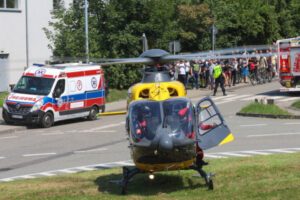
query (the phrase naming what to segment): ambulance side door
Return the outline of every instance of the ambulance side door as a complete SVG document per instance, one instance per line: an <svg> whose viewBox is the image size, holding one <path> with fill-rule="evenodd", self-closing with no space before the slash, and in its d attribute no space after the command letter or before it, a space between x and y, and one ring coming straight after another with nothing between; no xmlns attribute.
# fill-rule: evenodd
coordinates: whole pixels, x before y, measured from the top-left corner
<svg viewBox="0 0 300 200"><path fill-rule="evenodd" d="M69 109L68 101L69 101L67 93L66 80L67 79L59 79L57 82L53 92L54 104L54 110L59 112L60 115L63 115L64 112Z"/></svg>

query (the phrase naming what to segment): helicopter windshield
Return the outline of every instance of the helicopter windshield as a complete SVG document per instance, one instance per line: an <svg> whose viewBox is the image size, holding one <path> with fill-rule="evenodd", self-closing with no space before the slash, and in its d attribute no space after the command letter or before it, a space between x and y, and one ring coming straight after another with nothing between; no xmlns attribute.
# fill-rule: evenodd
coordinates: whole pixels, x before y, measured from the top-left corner
<svg viewBox="0 0 300 200"><path fill-rule="evenodd" d="M160 102L158 101L144 101L134 102L130 107L130 114L131 130L134 136L135 140L139 140L145 137L150 140L154 138L158 128L166 128L168 131L170 136L178 137L183 134L189 138L194 138L193 127L193 123L194 119L193 114L192 105L188 99L182 98L173 98L168 100Z"/></svg>
<svg viewBox="0 0 300 200"><path fill-rule="evenodd" d="M145 137L150 140L154 138L156 130L156 128L160 125L162 121L159 102L153 101L138 101L140 102L135 102L130 106L131 120L131 129L136 140L139 140Z"/></svg>
<svg viewBox="0 0 300 200"><path fill-rule="evenodd" d="M189 100L188 100L184 98L174 98L163 102L164 118L163 123L163 127L171 130L171 134L177 136L178 136L183 133L186 137L192 138L194 137L193 128L193 121L194 121L192 105Z"/></svg>

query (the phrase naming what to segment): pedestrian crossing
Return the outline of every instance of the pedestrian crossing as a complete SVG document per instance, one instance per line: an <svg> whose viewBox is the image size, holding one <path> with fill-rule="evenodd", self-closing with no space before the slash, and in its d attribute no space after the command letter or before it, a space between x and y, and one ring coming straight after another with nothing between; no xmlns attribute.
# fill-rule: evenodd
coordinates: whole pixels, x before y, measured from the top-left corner
<svg viewBox="0 0 300 200"><path fill-rule="evenodd" d="M70 174L79 172L96 170L103 169L112 168L116 168L124 166L134 166L134 163L130 160L126 160L124 161L112 162L108 163L104 163L92 165L76 167L64 169L49 171L43 172L24 175L17 176L5 178L0 179L0 183L3 182L8 182L16 180L29 179L37 178L42 177L46 177L64 174ZM246 157L258 155L260 156L273 154L286 153L293 153L300 152L300 148L281 148L279 149L273 149L255 150L237 151L227 152L205 153L204 156L205 159L228 158L231 157Z"/></svg>
<svg viewBox="0 0 300 200"><path fill-rule="evenodd" d="M262 95L244 94L230 94L226 96L215 96L211 97L214 101L216 104L220 104L232 102L237 101L253 101L256 99L260 100L261 99L265 98L268 99L272 99L276 102L284 102L295 101L300 100L300 96L291 97L281 96L274 96ZM197 100L195 99L191 98L193 99L191 100ZM198 98L197 98L197 99L201 100Z"/></svg>

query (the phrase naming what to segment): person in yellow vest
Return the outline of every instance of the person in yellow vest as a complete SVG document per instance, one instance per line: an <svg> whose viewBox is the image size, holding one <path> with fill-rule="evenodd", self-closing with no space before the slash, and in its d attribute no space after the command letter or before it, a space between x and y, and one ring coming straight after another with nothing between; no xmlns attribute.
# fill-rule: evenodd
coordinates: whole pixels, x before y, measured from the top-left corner
<svg viewBox="0 0 300 200"><path fill-rule="evenodd" d="M219 85L219 83L222 90L224 96L227 96L225 90L224 85L225 79L225 75L222 68L224 67L224 63L222 62L218 63L215 67L214 65L213 71L213 75L215 80L215 86L213 96L215 96Z"/></svg>

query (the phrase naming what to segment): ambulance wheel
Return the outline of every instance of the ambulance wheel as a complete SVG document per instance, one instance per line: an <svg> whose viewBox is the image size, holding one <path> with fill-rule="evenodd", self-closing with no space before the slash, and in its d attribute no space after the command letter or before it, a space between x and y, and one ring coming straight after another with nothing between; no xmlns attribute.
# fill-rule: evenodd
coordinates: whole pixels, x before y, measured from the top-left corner
<svg viewBox="0 0 300 200"><path fill-rule="evenodd" d="M99 107L93 106L90 111L88 118L90 120L96 120L97 119L97 115L99 112L98 108Z"/></svg>
<svg viewBox="0 0 300 200"><path fill-rule="evenodd" d="M44 116L43 116L41 120L41 124L42 128L47 128L51 127L54 121L54 118L52 113L50 112L46 112Z"/></svg>

